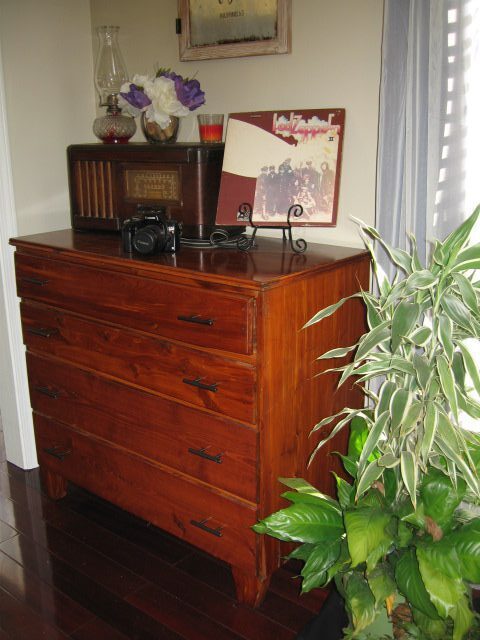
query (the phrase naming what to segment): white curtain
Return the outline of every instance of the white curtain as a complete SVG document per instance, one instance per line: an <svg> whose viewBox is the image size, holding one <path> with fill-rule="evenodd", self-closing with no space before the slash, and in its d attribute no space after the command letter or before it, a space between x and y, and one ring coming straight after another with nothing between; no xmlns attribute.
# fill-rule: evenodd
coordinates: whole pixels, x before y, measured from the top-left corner
<svg viewBox="0 0 480 640"><path fill-rule="evenodd" d="M480 84L479 27L480 0L385 0L377 178L377 228L388 243L399 248L408 247L407 233L413 233L418 240L420 257L425 260L430 242L435 238L442 239L464 219L480 201L479 148L479 89Z"/></svg>

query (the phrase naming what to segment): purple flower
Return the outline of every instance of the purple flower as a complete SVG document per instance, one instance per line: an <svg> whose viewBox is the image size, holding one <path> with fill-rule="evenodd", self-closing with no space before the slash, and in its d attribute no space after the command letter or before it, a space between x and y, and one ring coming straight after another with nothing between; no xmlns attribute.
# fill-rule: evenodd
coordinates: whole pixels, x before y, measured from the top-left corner
<svg viewBox="0 0 480 640"><path fill-rule="evenodd" d="M163 76L173 81L175 85L175 89L178 100L191 111L196 109L205 103L205 93L201 90L199 82L195 79L189 80L182 77L169 69L162 68L157 72L157 76Z"/></svg>
<svg viewBox="0 0 480 640"><path fill-rule="evenodd" d="M129 104L138 109L142 110L151 104L151 101L141 88L136 85L132 83L130 85L128 93L126 92L120 92L120 94Z"/></svg>
<svg viewBox="0 0 480 640"><path fill-rule="evenodd" d="M200 84L196 79L185 81L179 76L174 79L177 97L180 102L191 111L196 109L205 103L205 93L200 88Z"/></svg>

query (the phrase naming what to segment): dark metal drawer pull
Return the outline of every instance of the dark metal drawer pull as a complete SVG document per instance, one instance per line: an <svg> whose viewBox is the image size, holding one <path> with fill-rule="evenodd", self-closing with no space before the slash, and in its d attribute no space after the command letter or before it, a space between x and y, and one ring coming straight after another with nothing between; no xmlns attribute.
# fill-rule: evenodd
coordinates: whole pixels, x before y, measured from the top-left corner
<svg viewBox="0 0 480 640"><path fill-rule="evenodd" d="M177 319L182 321L199 324L204 325L212 326L214 324L214 320L212 319L206 318L202 318L202 317L198 315L193 315L189 316L179 315L181 316L177 316Z"/></svg>
<svg viewBox="0 0 480 640"><path fill-rule="evenodd" d="M35 390L36 391L47 396L51 398L56 399L60 396L60 391L53 390L47 387L37 386L35 388L34 386Z"/></svg>
<svg viewBox="0 0 480 640"><path fill-rule="evenodd" d="M210 384L203 383L201 382L201 378L192 379L188 379L184 378L183 383L213 392L217 392L218 388L216 383Z"/></svg>
<svg viewBox="0 0 480 640"><path fill-rule="evenodd" d="M47 279L43 279L32 277L23 277L22 280L23 281L27 283L36 285L41 286L48 284L49 280Z"/></svg>
<svg viewBox="0 0 480 640"><path fill-rule="evenodd" d="M62 461L67 456L71 454L71 450L63 450L59 447L55 445L55 446L48 448L44 448L44 452Z"/></svg>
<svg viewBox="0 0 480 640"><path fill-rule="evenodd" d="M31 334L43 337L48 338L54 335L58 334L58 330L54 328L32 327L28 328L27 327L27 332Z"/></svg>
<svg viewBox="0 0 480 640"><path fill-rule="evenodd" d="M194 526L195 526L208 533L217 537L222 537L222 529L223 528L219 527L216 529L214 529L206 525L205 523L208 522L208 518L200 521L192 520L189 522Z"/></svg>
<svg viewBox="0 0 480 640"><path fill-rule="evenodd" d="M211 455L207 453L205 448L198 449L190 448L189 447L188 452L192 454L213 462L220 464L222 463L222 454L220 453L216 455Z"/></svg>

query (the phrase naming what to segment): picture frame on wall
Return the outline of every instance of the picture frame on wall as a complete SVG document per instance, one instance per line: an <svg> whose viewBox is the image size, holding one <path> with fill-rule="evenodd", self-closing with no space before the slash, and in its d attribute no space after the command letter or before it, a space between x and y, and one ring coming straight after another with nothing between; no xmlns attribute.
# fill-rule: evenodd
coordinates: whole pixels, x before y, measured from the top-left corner
<svg viewBox="0 0 480 640"><path fill-rule="evenodd" d="M178 0L178 11L179 53L181 61L198 60L289 53L291 49L291 0Z"/></svg>

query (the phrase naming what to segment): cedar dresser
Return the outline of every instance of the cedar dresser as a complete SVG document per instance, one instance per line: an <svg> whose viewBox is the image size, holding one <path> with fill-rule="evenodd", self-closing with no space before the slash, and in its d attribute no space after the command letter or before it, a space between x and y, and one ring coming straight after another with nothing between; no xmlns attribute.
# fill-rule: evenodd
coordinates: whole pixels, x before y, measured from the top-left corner
<svg viewBox="0 0 480 640"><path fill-rule="evenodd" d="M64 497L68 480L110 501L232 565L239 601L258 605L282 556L278 541L254 533L250 526L282 505L280 477L304 476L324 491L334 493L332 469L339 471L337 458L328 452L345 449L346 433L339 436L306 468L316 440L308 434L319 420L346 406L361 402L361 394L348 384L337 390L335 374L315 375L333 363L316 360L318 355L334 347L352 344L365 330L364 311L358 299L352 300L333 316L308 329L301 327L320 309L369 285L369 258L362 250L311 244L304 255L293 254L279 239L258 238L258 247L246 253L237 250L183 248L177 253L145 257L123 255L119 234L63 230L13 239L17 277L38 457L44 484L51 498Z"/></svg>

